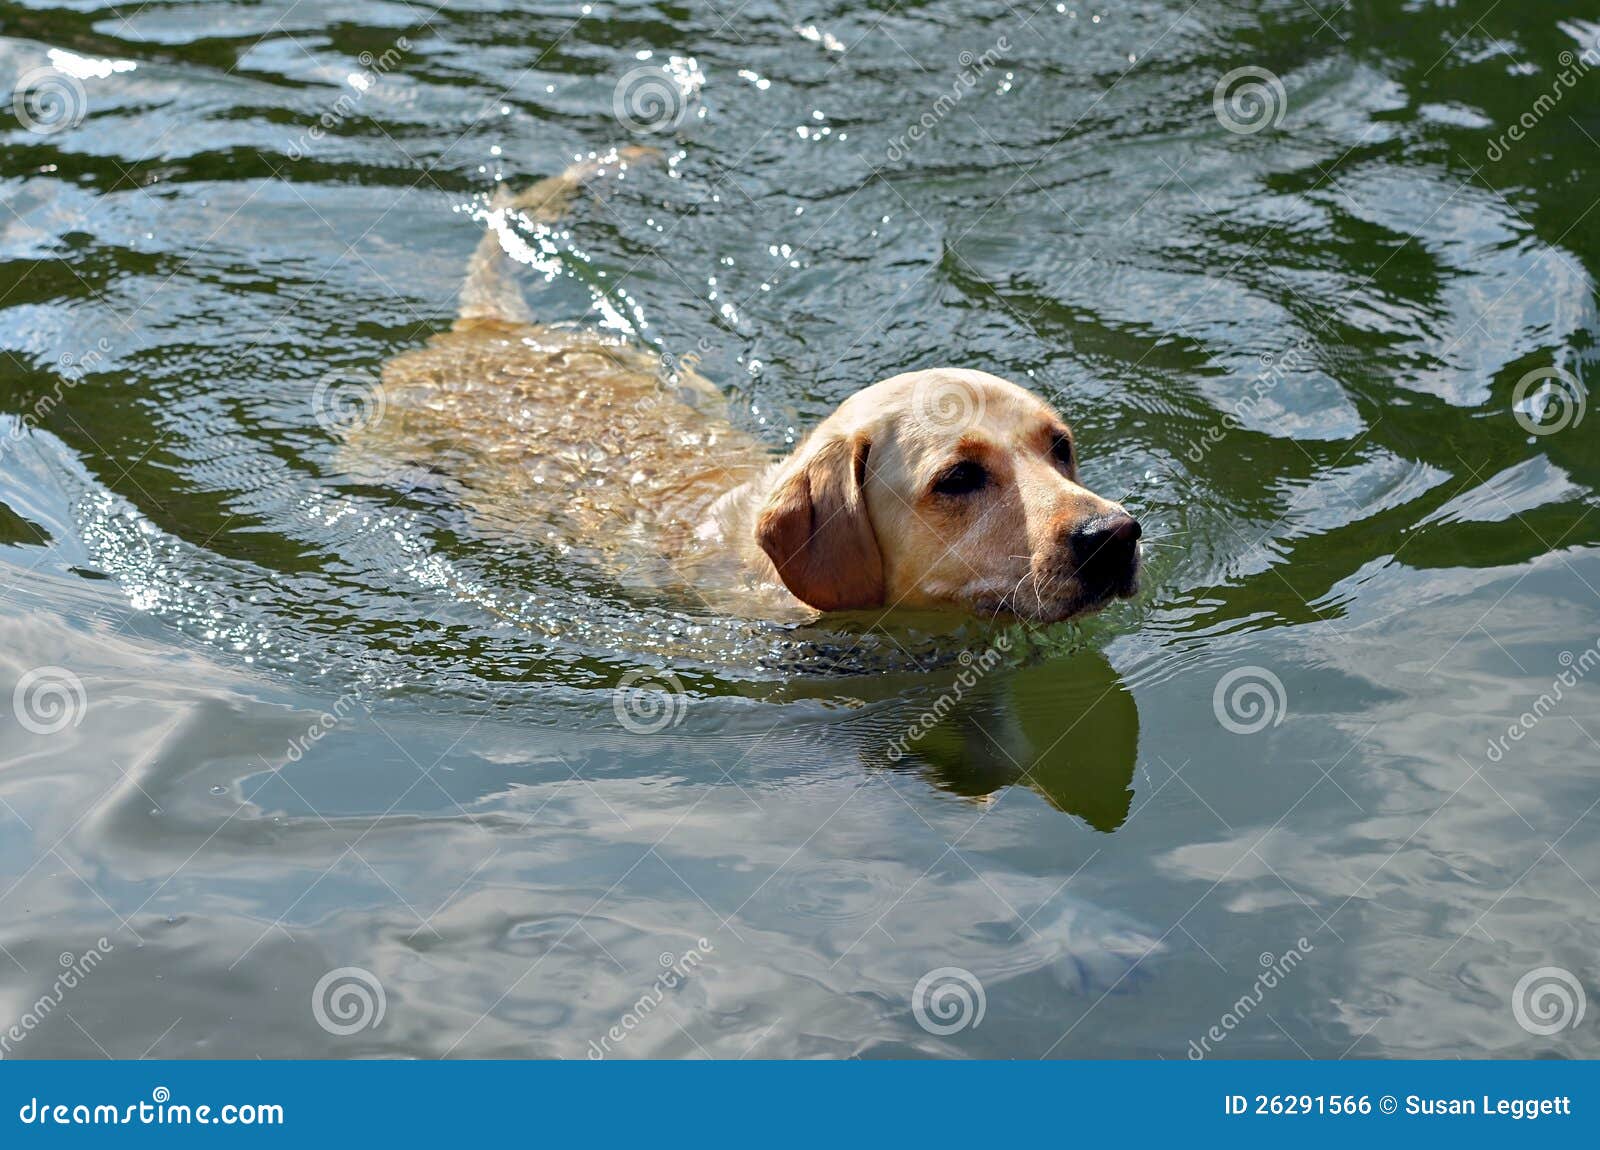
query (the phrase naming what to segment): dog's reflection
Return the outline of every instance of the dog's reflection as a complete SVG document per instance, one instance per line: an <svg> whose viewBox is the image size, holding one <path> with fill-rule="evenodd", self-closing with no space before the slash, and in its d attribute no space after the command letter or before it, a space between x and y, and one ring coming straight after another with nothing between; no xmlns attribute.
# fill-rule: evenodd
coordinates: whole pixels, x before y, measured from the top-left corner
<svg viewBox="0 0 1600 1150"><path fill-rule="evenodd" d="M1117 672L1099 651L1083 651L1072 657L978 679L972 665L944 674L895 713L906 722L867 754L871 760L900 769L917 769L940 788L963 796L988 797L1014 784L1028 785L1061 811L1082 819L1097 830L1111 832L1122 825L1130 811L1139 729L1137 703Z"/></svg>

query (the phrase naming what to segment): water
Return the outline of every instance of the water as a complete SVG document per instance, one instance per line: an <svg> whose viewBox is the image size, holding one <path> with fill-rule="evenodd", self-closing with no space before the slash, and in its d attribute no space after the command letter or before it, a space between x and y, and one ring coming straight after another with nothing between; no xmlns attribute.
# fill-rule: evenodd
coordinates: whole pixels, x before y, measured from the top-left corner
<svg viewBox="0 0 1600 1150"><path fill-rule="evenodd" d="M796 20L774 6L349 4L0 5L0 81L51 63L68 75L63 131L4 127L0 233L0 687L14 703L0 727L0 1013L7 1057L560 1056L1595 1056L1600 1040L1558 997L1600 987L1600 720L1595 720L1600 453L1572 405L1594 361L1600 77L1587 70L1600 25L1566 5L1226 4L834 6ZM855 389L902 369L952 362L1020 379L1056 401L1077 429L1086 482L1138 511L1152 540L1145 593L1088 622L1036 630L928 617L742 620L482 523L425 476L357 474L325 397L444 330L495 179L519 186L628 137L612 104L620 78L659 66L682 122L651 137L671 167L606 186L542 239L521 279L541 320L590 322L698 369L731 396L734 422L777 452Z"/></svg>

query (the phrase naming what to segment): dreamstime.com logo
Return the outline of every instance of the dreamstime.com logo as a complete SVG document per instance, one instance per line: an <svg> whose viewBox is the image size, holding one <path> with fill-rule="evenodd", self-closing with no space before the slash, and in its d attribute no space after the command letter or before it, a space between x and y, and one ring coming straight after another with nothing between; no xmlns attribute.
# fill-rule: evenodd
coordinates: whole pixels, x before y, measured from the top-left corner
<svg viewBox="0 0 1600 1150"><path fill-rule="evenodd" d="M1576 1029L1582 1022L1586 1008L1586 997L1582 984L1570 971L1559 967L1548 966L1531 969L1519 979L1512 992L1511 1007L1514 1018L1525 1031L1535 1036L1548 1037L1567 1029Z"/></svg>
<svg viewBox="0 0 1600 1150"><path fill-rule="evenodd" d="M899 162L940 123L952 113L967 93L973 90L981 78L998 65L1012 47L1008 37L1001 35L994 45L979 55L964 49L956 58L960 69L952 83L915 122L891 142L885 151L886 158L891 162Z"/></svg>
<svg viewBox="0 0 1600 1150"><path fill-rule="evenodd" d="M29 732L40 735L52 735L80 724L88 707L87 693L80 678L64 667L46 666L32 669L23 674L15 686L12 697L12 709L18 723Z"/></svg>
<svg viewBox="0 0 1600 1150"><path fill-rule="evenodd" d="M88 976L115 947L106 937L100 937L93 948L78 956L66 950L59 955L60 970L49 988L32 1002L14 1024L0 1034L0 1058L6 1057L57 1009L63 1005L69 992L77 989Z"/></svg>
<svg viewBox="0 0 1600 1150"><path fill-rule="evenodd" d="M1567 698L1567 692L1573 690L1600 661L1600 638L1575 656L1570 650L1562 650L1556 660L1564 669L1552 680L1548 689L1540 694L1507 728L1505 734L1489 740L1486 747L1486 756L1491 763L1502 762L1514 743L1520 743L1543 719L1555 711Z"/></svg>
<svg viewBox="0 0 1600 1150"><path fill-rule="evenodd" d="M313 1016L323 1030L334 1036L345 1037L367 1029L375 1029L382 1023L386 1010L386 994L377 976L363 968L348 966L333 969L322 976L313 989L311 1003Z"/></svg>
<svg viewBox="0 0 1600 1150"><path fill-rule="evenodd" d="M1219 421L1207 427L1199 437L1192 439L1184 454L1191 463L1200 465L1212 448L1222 442L1226 433L1244 427L1244 421L1266 401L1288 375L1302 370L1312 350L1311 335L1302 335L1299 341L1282 355L1265 352L1259 358L1261 369L1251 382L1248 392L1235 402Z"/></svg>
<svg viewBox="0 0 1600 1150"><path fill-rule="evenodd" d="M1531 435L1540 436L1555 434L1581 423L1586 412L1587 389L1576 377L1560 368L1552 366L1533 370L1521 377L1513 389L1511 403L1513 414L1518 424Z"/></svg>
<svg viewBox="0 0 1600 1150"><path fill-rule="evenodd" d="M948 1036L980 1025L986 1012L986 996L981 980L970 971L959 967L941 967L929 971L920 978L913 989L911 997L912 1012L919 1026L928 1033L938 1036Z"/></svg>
<svg viewBox="0 0 1600 1150"><path fill-rule="evenodd" d="M380 422L386 410L387 398L383 383L368 370L334 370L326 373L317 381L312 394L312 410L317 423L332 435L345 436Z"/></svg>
<svg viewBox="0 0 1600 1150"><path fill-rule="evenodd" d="M1577 54L1565 49L1557 55L1559 71L1555 72L1553 81L1509 127L1487 146L1485 156L1491 162L1498 162L1507 155L1534 130L1591 71L1600 66L1600 37Z"/></svg>
<svg viewBox="0 0 1600 1150"><path fill-rule="evenodd" d="M636 411L645 412L677 398L668 391L685 385L685 377L698 373L700 361L716 346L709 338L702 336L697 340L693 349L679 354L666 349L660 352L661 379L665 387L652 392L636 402Z"/></svg>
<svg viewBox="0 0 1600 1150"><path fill-rule="evenodd" d="M1190 1060L1202 1060L1213 1051L1213 1046L1220 1044L1264 1002L1268 994L1279 986L1316 947L1306 938L1300 937L1293 948L1284 952L1281 956L1266 950L1259 955L1260 972L1253 981L1250 988L1231 1004L1215 1025L1211 1026L1201 1039L1190 1041L1188 1052Z"/></svg>
<svg viewBox="0 0 1600 1150"><path fill-rule="evenodd" d="M68 393L78 385L92 369L99 365L111 349L110 341L102 337L90 350L80 355L68 352L59 356L56 382L50 391L36 399L28 409L21 412L5 438L0 441L0 455L12 443L23 439L44 422L54 410L63 404Z"/></svg>
<svg viewBox="0 0 1600 1150"><path fill-rule="evenodd" d="M282 1104L230 1103L220 1105L175 1103L167 1086L157 1086L151 1092L150 1099L122 1106L103 1103L85 1104L53 1103L32 1097L18 1109L18 1120L26 1126L114 1126L267 1125L282 1126L286 1122Z"/></svg>
<svg viewBox="0 0 1600 1150"><path fill-rule="evenodd" d="M629 132L640 135L670 132L678 127L687 116L706 80L694 58L674 56L664 65L650 65L634 68L622 76L613 89L612 108L615 118Z"/></svg>
<svg viewBox="0 0 1600 1150"><path fill-rule="evenodd" d="M302 160L314 144L355 116L361 102L382 78L399 66L404 56L412 47L410 40L402 35L392 46L376 57L371 51L362 51L356 59L363 71L350 74L345 80L352 91L341 93L331 106L318 117L318 122L287 146L286 153L290 160Z"/></svg>
<svg viewBox="0 0 1600 1150"><path fill-rule="evenodd" d="M658 959L661 969L649 988L634 1001L615 1025L611 1026L599 1040L590 1040L587 1057L591 1060L602 1060L644 1023L653 1012L664 1004L668 993L683 985L715 947L708 939L700 938L694 947L678 956L663 951Z"/></svg>
<svg viewBox="0 0 1600 1150"><path fill-rule="evenodd" d="M1231 70L1219 79L1213 92L1213 111L1220 124L1230 132L1242 135L1255 134L1281 124L1287 112L1287 95L1282 81L1270 70L1252 65Z"/></svg>
<svg viewBox="0 0 1600 1150"><path fill-rule="evenodd" d="M652 734L683 723L689 702L683 683L670 671L641 669L624 674L613 691L613 708L615 716L624 728L636 734Z"/></svg>
<svg viewBox="0 0 1600 1150"><path fill-rule="evenodd" d="M287 763L298 763L325 737L333 731L358 709L368 714L372 713L366 698L369 689L368 685L360 685L336 698L331 708L319 714L308 725L304 733L292 738L286 745L282 761L274 769L280 768Z"/></svg>
<svg viewBox="0 0 1600 1150"><path fill-rule="evenodd" d="M27 130L38 134L49 135L76 127L81 123L87 112L87 95L82 83L76 78L48 65L27 71L19 77L12 91L12 107L17 119Z"/></svg>
<svg viewBox="0 0 1600 1150"><path fill-rule="evenodd" d="M932 431L958 433L971 428L982 420L985 410L985 402L982 392L972 384L962 379L939 373L924 376L914 387L912 394L912 414L917 421Z"/></svg>
<svg viewBox="0 0 1600 1150"><path fill-rule="evenodd" d="M962 651L957 658L963 669L957 675L953 683L928 707L918 714L905 730L891 742L886 752L889 762L899 762L909 752L911 744L920 740L937 726L986 675L1002 663L1003 655L1011 649L1010 636L1000 635L992 645L976 656L970 651Z"/></svg>
<svg viewBox="0 0 1600 1150"><path fill-rule="evenodd" d="M1223 727L1233 733L1247 735L1280 725L1287 713L1287 699L1283 683L1271 670L1257 666L1245 666L1230 671L1219 680L1213 692L1213 710L1216 718Z"/></svg>

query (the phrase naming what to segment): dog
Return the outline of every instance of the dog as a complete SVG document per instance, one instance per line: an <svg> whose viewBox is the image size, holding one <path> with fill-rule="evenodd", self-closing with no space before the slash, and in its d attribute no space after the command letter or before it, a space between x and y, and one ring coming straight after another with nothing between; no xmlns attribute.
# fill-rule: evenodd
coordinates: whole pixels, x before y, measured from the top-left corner
<svg viewBox="0 0 1600 1150"><path fill-rule="evenodd" d="M582 188L601 178L627 179L657 158L652 149L630 148L590 158L515 195L502 187L491 201L452 329L385 364L381 381L383 416L359 426L350 443L364 458L432 476L471 509L476 522L521 542L529 537L640 587L692 591L713 608L758 617L814 617L815 613L920 608L1050 623L1086 614L1137 593L1141 561L1141 524L1120 505L1081 485L1073 433L1060 415L1036 395L997 376L970 369L936 368L895 375L851 395L782 460L726 418L723 399L690 361L668 365L659 354L592 328L537 324L513 278L509 253L530 257L555 251L553 229ZM532 230L533 246L514 225Z"/></svg>

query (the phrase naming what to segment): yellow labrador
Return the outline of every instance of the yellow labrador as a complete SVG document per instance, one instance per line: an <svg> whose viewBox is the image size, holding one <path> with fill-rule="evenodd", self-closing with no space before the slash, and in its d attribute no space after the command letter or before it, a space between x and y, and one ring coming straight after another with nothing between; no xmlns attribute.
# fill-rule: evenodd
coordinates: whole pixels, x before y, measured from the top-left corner
<svg viewBox="0 0 1600 1150"><path fill-rule="evenodd" d="M452 329L385 365L382 414L352 436L359 455L419 469L449 484L481 523L519 539L530 537L642 584L691 590L718 608L758 615L916 606L1055 622L1135 594L1140 566L1140 525L1122 507L1079 484L1072 433L1060 416L1032 392L981 371L947 368L911 372L878 382L847 399L785 459L774 462L762 444L727 420L715 391L687 362L670 371L656 354L592 329L536 324L512 278L506 252L554 251L553 227L584 182L603 175L626 179L655 154L628 148L578 165L515 196L498 193L464 287L460 317ZM534 248L512 225L516 218L532 229Z"/></svg>

